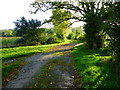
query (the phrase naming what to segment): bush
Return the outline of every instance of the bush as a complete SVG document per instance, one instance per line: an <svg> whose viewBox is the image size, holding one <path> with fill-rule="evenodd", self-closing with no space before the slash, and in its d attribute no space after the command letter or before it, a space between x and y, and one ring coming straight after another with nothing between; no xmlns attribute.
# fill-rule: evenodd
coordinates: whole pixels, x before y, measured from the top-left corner
<svg viewBox="0 0 120 90"><path fill-rule="evenodd" d="M45 42L49 44L56 43L59 41L57 39L59 38L56 37L52 37L48 38L49 39Z"/></svg>
<svg viewBox="0 0 120 90"><path fill-rule="evenodd" d="M16 40L17 41L22 37L2 37L1 39L0 37L1 40L2 48L7 47L14 47L19 45L16 44Z"/></svg>
<svg viewBox="0 0 120 90"><path fill-rule="evenodd" d="M13 37L14 35L14 31L12 30L1 30L0 32L0 36L7 37Z"/></svg>
<svg viewBox="0 0 120 90"><path fill-rule="evenodd" d="M85 40L85 35L80 35L78 39L79 40Z"/></svg>
<svg viewBox="0 0 120 90"><path fill-rule="evenodd" d="M75 34L74 33L70 33L67 37L67 39L73 39L74 41L75 37Z"/></svg>
<svg viewBox="0 0 120 90"><path fill-rule="evenodd" d="M23 38L22 38L16 42L19 44L22 45L32 45L41 44L45 44L48 38L44 28L40 28L42 29L37 29L29 30L28 33L23 36Z"/></svg>

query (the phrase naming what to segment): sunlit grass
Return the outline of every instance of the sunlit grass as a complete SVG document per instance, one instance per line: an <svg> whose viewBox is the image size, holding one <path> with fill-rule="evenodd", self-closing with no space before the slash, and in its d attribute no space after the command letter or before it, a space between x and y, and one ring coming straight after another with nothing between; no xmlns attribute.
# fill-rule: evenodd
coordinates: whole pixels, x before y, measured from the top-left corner
<svg viewBox="0 0 120 90"><path fill-rule="evenodd" d="M67 41L60 43L52 44L44 45L30 46L23 46L19 47L9 48L0 49L0 53L2 50L2 60L8 60L12 58L16 58L17 57L31 54L35 53L39 53L44 52L48 49L54 46L58 45L62 45L63 44L73 42L71 40L67 40Z"/></svg>
<svg viewBox="0 0 120 90"><path fill-rule="evenodd" d="M6 85L7 82L10 81L19 70L20 68L26 64L25 61L26 57L19 57L21 58L17 58L17 60L13 62L9 63L3 63L2 68L2 82L3 86Z"/></svg>
<svg viewBox="0 0 120 90"><path fill-rule="evenodd" d="M73 48L73 52L72 53L74 61L74 67L77 71L77 72L80 76L80 81L82 84L82 88L109 88L113 87L117 88L119 87L120 89L120 77L116 74L114 65L113 65L112 61L112 57L107 54L108 50L103 48L95 50L89 50L82 45L80 45L78 46Z"/></svg>

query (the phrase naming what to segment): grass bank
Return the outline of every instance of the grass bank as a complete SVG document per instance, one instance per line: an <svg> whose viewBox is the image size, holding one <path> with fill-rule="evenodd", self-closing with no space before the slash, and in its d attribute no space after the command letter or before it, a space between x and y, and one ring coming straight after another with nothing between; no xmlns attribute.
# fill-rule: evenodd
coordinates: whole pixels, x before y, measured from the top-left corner
<svg viewBox="0 0 120 90"><path fill-rule="evenodd" d="M79 76L79 80L78 82L82 83L81 89L82 88L88 88L86 89L95 88L120 88L120 75L119 77L116 73L116 69L114 68L116 68L113 62L112 61L112 57L108 55L108 50L102 48L100 49L94 50L90 50L86 48L82 45L80 45L75 47L74 46L72 53L72 54L74 61L74 68Z"/></svg>

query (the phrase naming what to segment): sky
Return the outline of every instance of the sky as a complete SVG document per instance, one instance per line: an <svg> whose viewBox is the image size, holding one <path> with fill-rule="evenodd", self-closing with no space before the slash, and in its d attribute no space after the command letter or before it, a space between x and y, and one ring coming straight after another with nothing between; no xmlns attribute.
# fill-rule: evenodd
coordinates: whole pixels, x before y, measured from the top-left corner
<svg viewBox="0 0 120 90"><path fill-rule="evenodd" d="M0 30L3 29L14 29L15 25L13 22L17 20L18 19L19 19L23 16L27 19L37 19L41 21L43 21L45 19L49 19L49 18L52 14L49 10L49 12L45 14L40 12L36 14L30 14L30 12L29 12L31 9L29 5L31 5L29 4L33 2L36 0L1 0L0 3ZM76 27L84 24L82 23L76 23L72 25L72 27ZM49 27L47 24L45 27Z"/></svg>

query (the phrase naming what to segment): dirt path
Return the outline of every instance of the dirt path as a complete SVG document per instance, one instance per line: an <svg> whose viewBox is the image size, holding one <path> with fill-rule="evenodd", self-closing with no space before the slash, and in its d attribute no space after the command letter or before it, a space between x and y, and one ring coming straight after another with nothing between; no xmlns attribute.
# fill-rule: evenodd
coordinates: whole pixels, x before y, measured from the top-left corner
<svg viewBox="0 0 120 90"><path fill-rule="evenodd" d="M69 44L61 45L57 46L52 49L51 49L46 53L41 53L30 57L26 59L26 63L27 63L19 72L14 78L14 79L7 84L5 88L24 88L30 85L34 80L34 78L38 73L42 67L44 65L49 61L53 59L63 59L63 57L66 63L71 63L71 58L68 52L69 51L70 51L72 47L76 45L78 43L71 43ZM73 71L71 67L70 66L66 66L63 68L66 68L66 70L65 71L61 71L62 66L58 65L55 68L54 72L59 76L57 85L61 88L74 87L73 82ZM56 55L55 54L56 52L60 52L64 53L64 56Z"/></svg>

